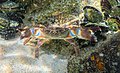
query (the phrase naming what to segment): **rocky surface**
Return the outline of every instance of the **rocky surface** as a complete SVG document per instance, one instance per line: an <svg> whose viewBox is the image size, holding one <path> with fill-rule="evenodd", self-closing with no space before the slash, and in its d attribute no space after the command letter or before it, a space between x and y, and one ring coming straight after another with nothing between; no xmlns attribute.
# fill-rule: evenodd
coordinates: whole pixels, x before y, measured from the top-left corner
<svg viewBox="0 0 120 73"><path fill-rule="evenodd" d="M97 46L92 47L88 47L84 48L87 50L83 51L82 49L82 53L81 55L77 57L73 56L68 60L68 73L74 73L72 72L79 73L119 73L120 71L120 54L119 56L120 52L120 31L114 34L110 35L110 32L108 37L107 35L107 39L105 41L97 42L99 43L95 45Z"/></svg>
<svg viewBox="0 0 120 73"><path fill-rule="evenodd" d="M33 47L25 46L22 44L19 38L17 38L12 40L6 41L2 39L0 39L0 73L67 73L67 63L68 63L67 59L59 58L57 55L53 54L48 54L41 50L40 53L40 55L38 59L33 56L34 49Z"/></svg>

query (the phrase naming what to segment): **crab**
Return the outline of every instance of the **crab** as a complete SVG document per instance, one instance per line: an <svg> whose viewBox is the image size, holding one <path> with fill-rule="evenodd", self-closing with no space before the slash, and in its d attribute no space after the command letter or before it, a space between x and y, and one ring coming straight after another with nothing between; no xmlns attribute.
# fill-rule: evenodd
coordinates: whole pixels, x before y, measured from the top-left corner
<svg viewBox="0 0 120 73"><path fill-rule="evenodd" d="M89 28L84 28L79 25L69 25L73 23L73 22L77 22L79 20L77 19L73 19L75 20L71 20L71 21L60 26L61 25L51 25L47 27L46 27L42 25L34 27L31 28L27 27L24 28L19 30L21 33L21 34L20 38L25 41L22 43L25 45L29 45L33 46L33 44L31 44L31 42L36 40L37 41L35 53L35 57L36 59L39 55L38 51L39 49L37 48L39 48L46 42L53 39L57 39L66 40L64 41L68 42L74 46L74 48L76 55L79 55L79 48L75 47L77 46L77 43L75 43L73 38L78 37L76 38L88 40L92 42L97 42L97 37L95 36L93 31Z"/></svg>

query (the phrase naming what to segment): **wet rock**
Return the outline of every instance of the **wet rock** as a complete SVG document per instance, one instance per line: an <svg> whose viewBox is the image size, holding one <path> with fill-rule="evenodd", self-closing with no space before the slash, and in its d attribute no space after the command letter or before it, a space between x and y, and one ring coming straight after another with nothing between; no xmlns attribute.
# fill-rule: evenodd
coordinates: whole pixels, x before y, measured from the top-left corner
<svg viewBox="0 0 120 73"><path fill-rule="evenodd" d="M6 72L6 73L8 72L19 73L23 72L21 73L63 73L67 72L67 63L68 63L67 59L63 58L65 59L62 58L64 56L61 56L61 58L57 55L53 54L48 54L43 51L40 51L40 55L39 58L34 58L33 56L34 48L29 46L26 46L20 43L22 42L18 41L14 40L17 42L15 43L11 41L11 44L10 41L6 44L8 45L1 43L0 42L0 47L2 47L2 49L0 49L0 71L4 73ZM4 41L5 43L4 39L3 41L1 40L2 43Z"/></svg>

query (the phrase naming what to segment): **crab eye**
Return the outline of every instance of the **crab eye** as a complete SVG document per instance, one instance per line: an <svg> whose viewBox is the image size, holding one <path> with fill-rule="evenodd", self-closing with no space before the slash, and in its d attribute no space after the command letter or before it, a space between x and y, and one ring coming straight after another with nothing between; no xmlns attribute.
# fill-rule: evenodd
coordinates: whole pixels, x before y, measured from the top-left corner
<svg viewBox="0 0 120 73"><path fill-rule="evenodd" d="M25 33L25 31L21 32L21 35L24 35Z"/></svg>
<svg viewBox="0 0 120 73"><path fill-rule="evenodd" d="M94 34L92 30L89 30L89 32L93 35Z"/></svg>

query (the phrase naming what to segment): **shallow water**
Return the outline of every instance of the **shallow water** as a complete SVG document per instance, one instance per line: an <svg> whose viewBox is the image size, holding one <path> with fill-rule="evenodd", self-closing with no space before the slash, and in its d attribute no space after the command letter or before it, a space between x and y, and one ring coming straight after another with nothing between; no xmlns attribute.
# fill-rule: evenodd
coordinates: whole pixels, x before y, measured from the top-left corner
<svg viewBox="0 0 120 73"><path fill-rule="evenodd" d="M82 33L88 37L89 35L90 34L86 34L87 30L92 32L89 33L95 35L98 41L96 42L88 41L88 39L82 39L77 37L73 38L71 43L69 43L63 40L64 39L66 39L66 30L64 30L65 34L60 30L54 29L48 29L47 34L51 36L54 39L52 39L47 36L50 40L43 44L39 49L39 54L38 58L35 58L35 49L37 49L33 46L27 45L23 45L24 38L23 40L20 39L20 35L18 35L19 33L13 39L5 40L2 38L0 38L0 73L120 73L120 30L120 17L120 10L119 6L120 4L119 0L8 0L8 4L9 5L3 5L2 3L6 2L7 0L0 0L0 13L7 15L8 19L13 20L21 24L23 24L22 27L27 26L32 28L37 25L41 25L47 27L53 25L52 28L55 25L60 26L73 25L79 26L86 30L86 31L82 32L80 29L81 38L82 34ZM0 25L5 24L3 23L8 23L10 22L2 21L0 19ZM78 48L79 53L77 56L74 48ZM16 3L20 4L20 7L14 7L18 5L13 6ZM69 26L68 27L67 29L76 29ZM60 39L60 35L64 35L63 39ZM78 20L72 23L71 22L72 20ZM10 1L15 2L14 4L10 3ZM14 22L13 24L10 26L14 26ZM76 34L75 31L72 33ZM18 29L20 28L14 28L16 29L14 30ZM1 16L0 16L1 19L3 17ZM34 40L30 40L33 41L34 43ZM7 28L6 25L5 28ZM1 29L0 32L2 32ZM11 34L13 33L8 33ZM57 37L58 39L55 38Z"/></svg>
<svg viewBox="0 0 120 73"><path fill-rule="evenodd" d="M13 40L6 41L2 39L0 41L0 71L1 71L0 73L12 73L10 72L15 73L63 73L67 72L67 59L63 59L56 57L58 56L53 54L49 54L43 53L45 52L41 50L40 53L40 54L39 58L35 59L37 58L34 58L33 53L34 49L33 51L34 48L32 47L26 46L20 43L19 37Z"/></svg>

